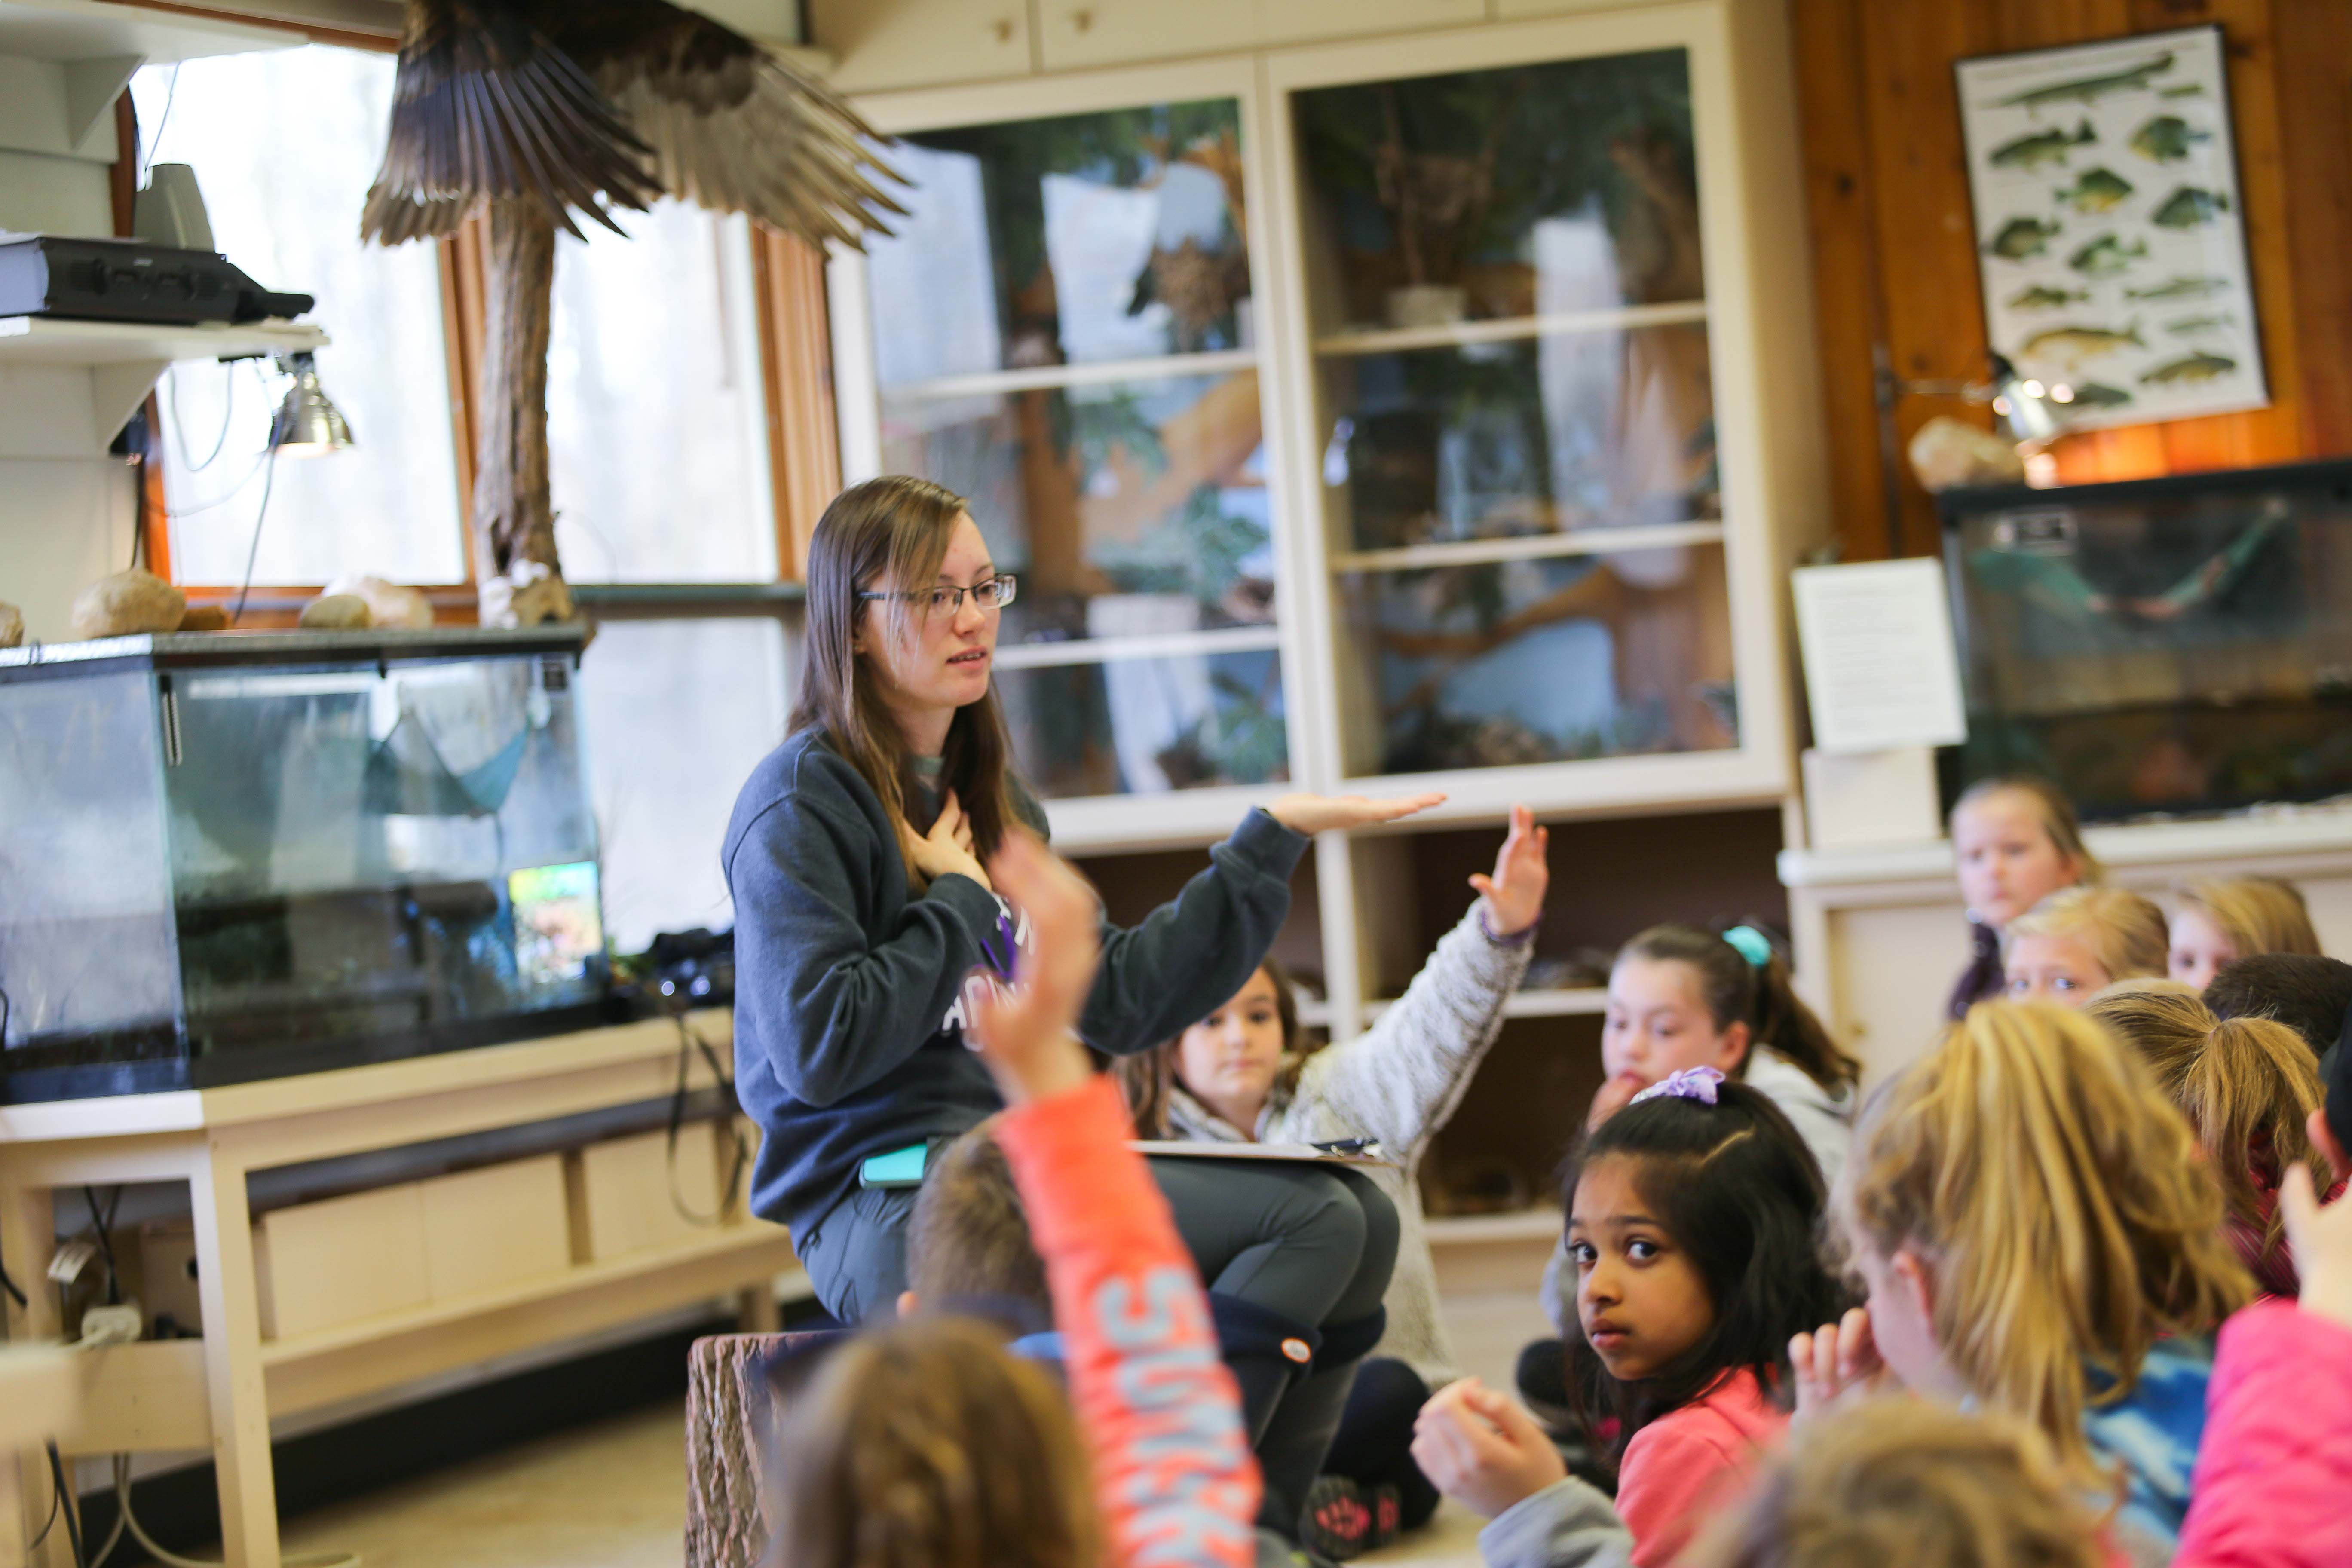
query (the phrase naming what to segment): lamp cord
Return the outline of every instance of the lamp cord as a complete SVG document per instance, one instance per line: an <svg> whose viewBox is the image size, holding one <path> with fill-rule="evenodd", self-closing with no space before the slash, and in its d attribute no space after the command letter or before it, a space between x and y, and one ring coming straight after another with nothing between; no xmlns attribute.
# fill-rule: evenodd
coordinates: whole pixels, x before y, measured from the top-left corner
<svg viewBox="0 0 2352 1568"><path fill-rule="evenodd" d="M278 447L273 443L268 451L264 485L240 589L230 618L232 625L240 619L252 583L257 557L258 544L274 486L275 465L278 456Z"/></svg>

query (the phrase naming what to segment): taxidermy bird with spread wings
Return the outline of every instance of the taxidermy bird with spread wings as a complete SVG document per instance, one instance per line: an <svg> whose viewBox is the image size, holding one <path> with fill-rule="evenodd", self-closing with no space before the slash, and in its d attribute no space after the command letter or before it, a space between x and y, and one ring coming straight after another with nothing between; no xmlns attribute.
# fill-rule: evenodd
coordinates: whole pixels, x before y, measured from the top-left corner
<svg viewBox="0 0 2352 1568"><path fill-rule="evenodd" d="M487 338L480 374L472 531L484 625L518 625L572 615L557 553L549 487L545 391L557 230L583 238L578 216L620 233L614 209L644 210L666 195L753 218L816 245L833 239L856 247L868 230L887 233L875 211L903 212L869 176L898 177L872 153L872 132L828 86L719 23L660 0L408 0L386 153L363 210L362 237L386 246L450 235L478 212L488 217Z"/></svg>

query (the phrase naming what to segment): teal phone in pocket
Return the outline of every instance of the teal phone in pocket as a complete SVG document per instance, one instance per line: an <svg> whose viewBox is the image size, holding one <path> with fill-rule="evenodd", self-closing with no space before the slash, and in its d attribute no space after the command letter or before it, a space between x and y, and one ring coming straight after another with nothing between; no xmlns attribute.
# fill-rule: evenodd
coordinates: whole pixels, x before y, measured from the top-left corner
<svg viewBox="0 0 2352 1568"><path fill-rule="evenodd" d="M859 1184L866 1188L898 1188L919 1186L923 1179L931 1148L930 1143L921 1143L869 1157L859 1165Z"/></svg>

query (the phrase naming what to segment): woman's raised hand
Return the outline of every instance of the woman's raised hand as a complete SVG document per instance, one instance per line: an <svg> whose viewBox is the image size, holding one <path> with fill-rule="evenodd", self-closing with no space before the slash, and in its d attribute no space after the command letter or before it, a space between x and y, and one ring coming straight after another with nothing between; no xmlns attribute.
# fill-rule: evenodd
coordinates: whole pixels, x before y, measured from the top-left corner
<svg viewBox="0 0 2352 1568"><path fill-rule="evenodd" d="M1433 792L1390 800L1375 800L1360 795L1336 797L1300 794L1283 795L1266 806L1267 813L1290 830L1310 837L1325 831L1356 828L1391 822L1444 803L1445 795Z"/></svg>
<svg viewBox="0 0 2352 1568"><path fill-rule="evenodd" d="M1508 833L1497 856L1493 877L1475 874L1468 879L1485 901L1487 924L1492 934L1503 937L1515 936L1533 924L1541 910L1549 879L1548 830L1535 825L1531 810L1523 805L1512 808Z"/></svg>
<svg viewBox="0 0 2352 1568"><path fill-rule="evenodd" d="M2300 1306L2305 1310L2352 1329L2352 1202L2342 1200L2322 1206L2308 1166L2298 1163L2286 1172L2277 1203L2301 1281Z"/></svg>
<svg viewBox="0 0 2352 1568"><path fill-rule="evenodd" d="M942 801L939 815L928 835L914 835L909 826L902 838L902 847L911 858L916 870L928 883L948 874L962 875L994 891L989 874L976 858L969 818L964 814L952 789Z"/></svg>

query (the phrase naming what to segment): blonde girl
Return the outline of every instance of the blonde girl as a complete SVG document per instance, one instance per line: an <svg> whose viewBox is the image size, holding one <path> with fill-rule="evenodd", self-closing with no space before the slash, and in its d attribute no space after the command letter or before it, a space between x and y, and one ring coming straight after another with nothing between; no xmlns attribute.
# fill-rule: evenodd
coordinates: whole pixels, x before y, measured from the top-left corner
<svg viewBox="0 0 2352 1568"><path fill-rule="evenodd" d="M2078 1008L2093 994L2120 980L2163 977L2168 963L2167 928L2161 910L2146 898L2116 888L2086 887L2060 891L2011 922L2003 945L2003 963L2011 999L2042 999Z"/></svg>
<svg viewBox="0 0 2352 1568"><path fill-rule="evenodd" d="M2178 889L2170 928L2168 974L2202 991L2223 965L2259 953L2320 955L2322 951L2303 894L2290 883L2270 877L2195 879Z"/></svg>
<svg viewBox="0 0 2352 1568"><path fill-rule="evenodd" d="M2073 806L2054 786L2039 778L2021 775L1989 778L1970 786L1954 805L1948 823L1960 889L1971 926L1973 954L1948 999L1948 1013L1957 1021L1975 1002L1998 998L2005 990L2000 942L2011 921L2058 889L2101 880L2102 868L2085 847Z"/></svg>
<svg viewBox="0 0 2352 1568"><path fill-rule="evenodd" d="M2204 1337L2254 1293L2223 1231L2223 1196L2198 1155L2191 1129L2143 1067L2101 1026L2065 1007L2030 1002L1980 1004L1927 1056L1874 1100L1832 1206L1867 1296L1866 1308L1811 1337L1796 1359L1801 1413L1883 1369L1916 1392L2005 1413L2032 1425L2080 1478L2120 1490L2119 1534L2137 1555L2161 1562L2177 1542L2202 1427L2211 1354Z"/></svg>
<svg viewBox="0 0 2352 1568"><path fill-rule="evenodd" d="M2277 1194L2285 1171L2299 1163L2311 1164L2324 1191L2336 1182L2329 1161L2311 1142L2307 1121L2325 1098L2309 1050L2289 1027L2263 1018L2218 1020L2186 984L2171 980L2120 984L2094 996L2084 1012L2109 1028L2147 1065L2163 1092L2188 1119L2228 1205L2230 1238L2264 1293L2293 1297L2299 1286L2277 1208Z"/></svg>

